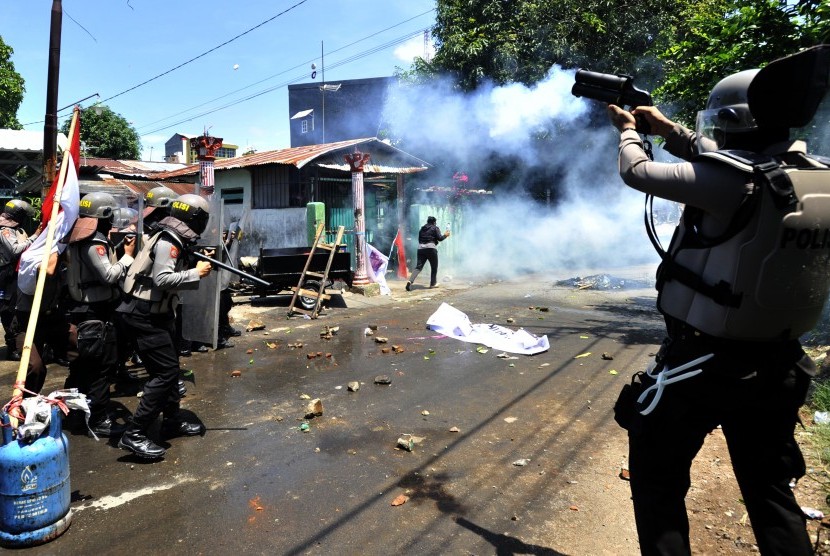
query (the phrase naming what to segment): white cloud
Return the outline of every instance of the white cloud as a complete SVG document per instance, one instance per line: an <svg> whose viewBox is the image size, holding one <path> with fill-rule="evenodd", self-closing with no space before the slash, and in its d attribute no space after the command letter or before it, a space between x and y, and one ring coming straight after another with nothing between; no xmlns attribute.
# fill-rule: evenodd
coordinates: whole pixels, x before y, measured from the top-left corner
<svg viewBox="0 0 830 556"><path fill-rule="evenodd" d="M412 63L413 59L417 57L425 57L423 36L413 38L399 46L394 51L394 56L398 59L408 64ZM430 39L427 48L427 55L430 59L435 53L434 47Z"/></svg>

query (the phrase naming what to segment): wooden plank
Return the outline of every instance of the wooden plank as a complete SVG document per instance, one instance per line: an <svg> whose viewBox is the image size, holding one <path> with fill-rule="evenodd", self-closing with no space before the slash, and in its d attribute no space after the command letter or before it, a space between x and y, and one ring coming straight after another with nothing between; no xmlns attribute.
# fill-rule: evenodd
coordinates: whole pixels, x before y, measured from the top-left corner
<svg viewBox="0 0 830 556"><path fill-rule="evenodd" d="M327 300L331 298L331 296L327 294L321 294L314 290L303 289L301 288L298 293L299 296L313 298L321 298ZM292 291L297 291L297 287L291 287Z"/></svg>
<svg viewBox="0 0 830 556"><path fill-rule="evenodd" d="M324 274L319 272L307 271L305 276L309 276L317 278L325 278Z"/></svg>

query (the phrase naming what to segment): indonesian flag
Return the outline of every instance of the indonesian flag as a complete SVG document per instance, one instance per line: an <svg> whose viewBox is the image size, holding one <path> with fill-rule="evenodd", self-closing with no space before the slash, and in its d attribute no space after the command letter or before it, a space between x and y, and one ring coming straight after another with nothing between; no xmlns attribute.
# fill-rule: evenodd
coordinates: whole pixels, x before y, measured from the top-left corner
<svg viewBox="0 0 830 556"><path fill-rule="evenodd" d="M399 228L394 241L394 245L397 250L398 263L397 268L397 277L405 279L408 278L408 271L406 262L406 258L403 239L400 228Z"/></svg>
<svg viewBox="0 0 830 556"><path fill-rule="evenodd" d="M33 295L36 289L38 270L42 262L46 249L47 233L52 215L55 197L59 195L60 208L55 217L53 238L50 248L50 253L62 253L68 244L61 241L69 234L78 216L79 210L79 187L78 176L80 160L80 112L76 107L70 127L69 148L64 153L59 172L42 204L42 231L21 256L19 265L18 286L24 294Z"/></svg>

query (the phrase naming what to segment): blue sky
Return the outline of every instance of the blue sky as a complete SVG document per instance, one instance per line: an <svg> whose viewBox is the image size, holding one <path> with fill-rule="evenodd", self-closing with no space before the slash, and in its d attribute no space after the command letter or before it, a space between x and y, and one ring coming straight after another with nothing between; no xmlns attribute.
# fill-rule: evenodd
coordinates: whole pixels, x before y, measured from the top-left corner
<svg viewBox="0 0 830 556"><path fill-rule="evenodd" d="M100 96L81 102L84 108L99 100L127 119L141 135L144 160L162 160L164 142L175 133L200 134L207 127L211 135L223 137L226 142L261 151L289 147L287 84L311 82L311 63L318 69L315 81L321 81L324 68L326 82L393 75L396 67L408 68L414 56L424 56L424 31L435 23L435 0L238 0L234 2L170 2L166 0L63 0L59 109L98 92ZM28 130L42 130L45 110L49 34L52 0L0 0L0 37L15 50L11 60L25 80L26 94L17 116ZM152 79L192 59L197 59L156 79ZM59 115L60 124L71 113L68 109ZM149 83L129 90L149 79Z"/></svg>

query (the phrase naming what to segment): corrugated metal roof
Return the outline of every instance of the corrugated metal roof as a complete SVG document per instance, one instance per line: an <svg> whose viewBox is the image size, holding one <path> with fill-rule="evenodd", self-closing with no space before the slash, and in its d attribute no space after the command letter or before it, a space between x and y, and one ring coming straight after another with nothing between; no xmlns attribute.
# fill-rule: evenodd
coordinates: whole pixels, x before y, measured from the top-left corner
<svg viewBox="0 0 830 556"><path fill-rule="evenodd" d="M164 186L169 188L179 195L195 192L195 185L191 183L182 183L144 180L139 181L118 179L110 177L98 180L89 180L83 179L79 180L79 188L83 194L98 191L108 192L114 195L121 196L127 195L132 198L142 197L150 190L159 186Z"/></svg>
<svg viewBox="0 0 830 556"><path fill-rule="evenodd" d="M133 176L142 176L177 170L188 166L181 163L175 163L148 161L120 160L101 158L81 157L81 164L82 167L99 169L113 174Z"/></svg>
<svg viewBox="0 0 830 556"><path fill-rule="evenodd" d="M42 131L0 129L0 150L33 151L41 152L43 150L44 136ZM59 132L57 136L57 144L60 149L65 149L68 143L68 139L65 134Z"/></svg>
<svg viewBox="0 0 830 556"><path fill-rule="evenodd" d="M331 143L306 146L262 152L229 159L216 159L214 166L215 171L271 164L291 165L300 168L312 162L322 165L327 164L348 169L338 151L343 151L364 144L364 150L372 155L372 159L379 163L378 157L383 159L386 163L379 166L381 172L390 173L412 173L429 169L429 164L390 145L375 138L363 138ZM199 165L195 164L179 170L154 175L160 180L199 174ZM364 169L372 173L376 170L369 170L368 166Z"/></svg>

